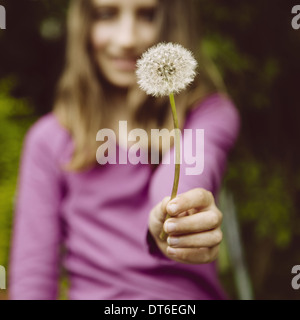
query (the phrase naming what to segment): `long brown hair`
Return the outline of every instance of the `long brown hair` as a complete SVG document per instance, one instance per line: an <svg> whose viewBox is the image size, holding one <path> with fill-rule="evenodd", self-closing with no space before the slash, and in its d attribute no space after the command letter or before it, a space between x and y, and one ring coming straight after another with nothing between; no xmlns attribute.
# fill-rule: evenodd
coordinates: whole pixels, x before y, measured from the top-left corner
<svg viewBox="0 0 300 320"><path fill-rule="evenodd" d="M92 57L90 42L90 34L93 12L92 0L73 0L70 5L67 20L67 38L65 67L57 87L54 109L54 113L59 121L69 132L73 139L74 149L71 160L67 167L70 170L78 171L86 169L96 164L96 151L99 144L96 140L96 134L100 129L105 127L107 112L107 102L104 93L104 84L99 78L96 65ZM160 0L160 11L163 16L159 41L179 43L193 51L199 62L198 75L192 86L176 97L176 101L179 114L179 119L183 119L189 110L195 103L211 93L224 90L222 82L215 78L207 68L206 58L202 54L200 49L199 22L194 5L194 0ZM139 99L133 99L132 103L137 103L135 121L148 130L154 126L155 128L170 127L170 106L167 98L155 98L147 96L137 88L133 88L134 96Z"/></svg>

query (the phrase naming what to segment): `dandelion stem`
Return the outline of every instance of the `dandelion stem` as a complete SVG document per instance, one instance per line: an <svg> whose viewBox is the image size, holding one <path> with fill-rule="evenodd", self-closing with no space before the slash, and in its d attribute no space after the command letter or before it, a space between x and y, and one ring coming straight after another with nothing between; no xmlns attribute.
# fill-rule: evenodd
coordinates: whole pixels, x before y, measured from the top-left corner
<svg viewBox="0 0 300 320"><path fill-rule="evenodd" d="M175 171L173 185L171 196L171 199L175 198L177 194L179 180L180 170L180 134L179 130L177 114L176 109L174 94L172 92L169 96L172 111L174 127L175 131ZM167 237L168 236L163 229L160 235L160 239L164 241ZM171 217L169 216L171 215L167 214L165 220L166 220Z"/></svg>
<svg viewBox="0 0 300 320"><path fill-rule="evenodd" d="M175 198L177 194L179 178L180 170L180 135L177 115L175 102L174 95L172 92L169 96L172 109L173 120L174 124L175 134L175 172L173 186L171 197L171 199Z"/></svg>

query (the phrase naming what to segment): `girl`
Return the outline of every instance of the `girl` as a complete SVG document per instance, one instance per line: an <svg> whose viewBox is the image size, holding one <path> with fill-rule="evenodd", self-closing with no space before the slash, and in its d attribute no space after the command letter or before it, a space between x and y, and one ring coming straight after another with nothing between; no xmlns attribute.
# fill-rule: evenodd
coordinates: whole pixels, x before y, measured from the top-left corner
<svg viewBox="0 0 300 320"><path fill-rule="evenodd" d="M217 257L222 236L221 227L222 214L216 206L214 198L219 188L228 153L238 134L239 118L235 107L223 92L221 85L207 71L207 65L201 59L197 78L189 89L176 97L180 129L205 129L204 170L201 175L185 175L186 162L182 164L177 198L169 201L175 166L163 164L99 164L96 160L96 152L99 145L95 136L101 128L110 128L116 133L118 155L128 156L128 151L118 134L119 121L126 121L128 129L141 128L150 134L151 127L172 129L172 116L168 99L147 97L136 85L135 62L147 48L161 41L179 43L195 52L199 44L192 0L73 0L69 11L66 65L58 85L54 110L37 121L26 136L19 181L10 266L10 295L12 299L57 299L60 265L67 271L70 284L69 299L224 299L225 295L218 281L214 261ZM168 236L167 242L160 240L159 235L163 227ZM161 158L168 151L157 145ZM172 217L164 222L167 211ZM191 141L193 149L196 143Z"/></svg>

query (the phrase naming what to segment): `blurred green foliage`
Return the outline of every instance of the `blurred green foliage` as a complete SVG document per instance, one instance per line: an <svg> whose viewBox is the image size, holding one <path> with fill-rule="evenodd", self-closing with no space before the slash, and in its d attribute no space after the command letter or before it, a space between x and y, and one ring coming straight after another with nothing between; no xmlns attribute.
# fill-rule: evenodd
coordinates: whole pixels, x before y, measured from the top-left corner
<svg viewBox="0 0 300 320"><path fill-rule="evenodd" d="M291 10L295 1L254 1L250 2L231 0L225 2L217 0L208 1L198 0L203 23L202 30L204 37L204 50L217 65L225 81L229 93L239 109L242 121L242 129L237 145L231 155L224 183L224 187L233 193L242 233L242 237L256 299L282 299L297 298L297 292L290 288L291 268L300 261L300 255L298 250L300 227L300 220L298 208L299 198L299 160L300 153L296 146L298 142L299 97L298 80L300 69L299 55L300 49L300 34L291 28Z"/></svg>
<svg viewBox="0 0 300 320"><path fill-rule="evenodd" d="M300 151L297 147L300 115L298 80L300 72L299 54L300 50L300 32L291 28L291 10L296 1L268 0L239 1L235 0L196 0L201 19L199 29L203 37L203 50L215 64L223 77L229 93L239 110L242 121L241 133L236 146L230 157L224 185L234 196L247 261L256 299L297 299L297 292L290 287L291 268L300 262L299 244L300 236L300 218L298 214L300 182ZM50 110L56 81L62 66L65 37L64 23L68 0L11 1L2 0L7 12L7 30L0 32L0 46L6 50L0 50L0 105L0 146L3 151L0 155L0 204L1 208L0 225L0 264L7 266L13 202L22 140L26 131L35 118ZM235 295L230 279L230 266L225 245L221 252L222 279L231 293Z"/></svg>
<svg viewBox="0 0 300 320"><path fill-rule="evenodd" d="M12 215L16 188L20 154L25 133L36 118L33 114L33 109L25 99L17 99L12 97L10 93L15 85L16 81L13 77L9 77L0 81L0 148L2 151L0 155L0 165L1 169L0 174L0 252L0 265L6 266L8 262L9 240L11 236L12 220Z"/></svg>

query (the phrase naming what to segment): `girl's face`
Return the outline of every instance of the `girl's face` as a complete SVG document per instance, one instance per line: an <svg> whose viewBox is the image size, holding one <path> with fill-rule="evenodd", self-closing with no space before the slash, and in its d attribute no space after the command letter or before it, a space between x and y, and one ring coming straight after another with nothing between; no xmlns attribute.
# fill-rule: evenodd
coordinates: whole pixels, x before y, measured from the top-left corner
<svg viewBox="0 0 300 320"><path fill-rule="evenodd" d="M94 7L94 19L91 31L91 40L94 56L102 74L110 83L116 86L126 88L136 83L135 68L136 70L136 61L145 50L157 42L159 33L159 23L157 18L158 4L158 0L92 0Z"/></svg>

